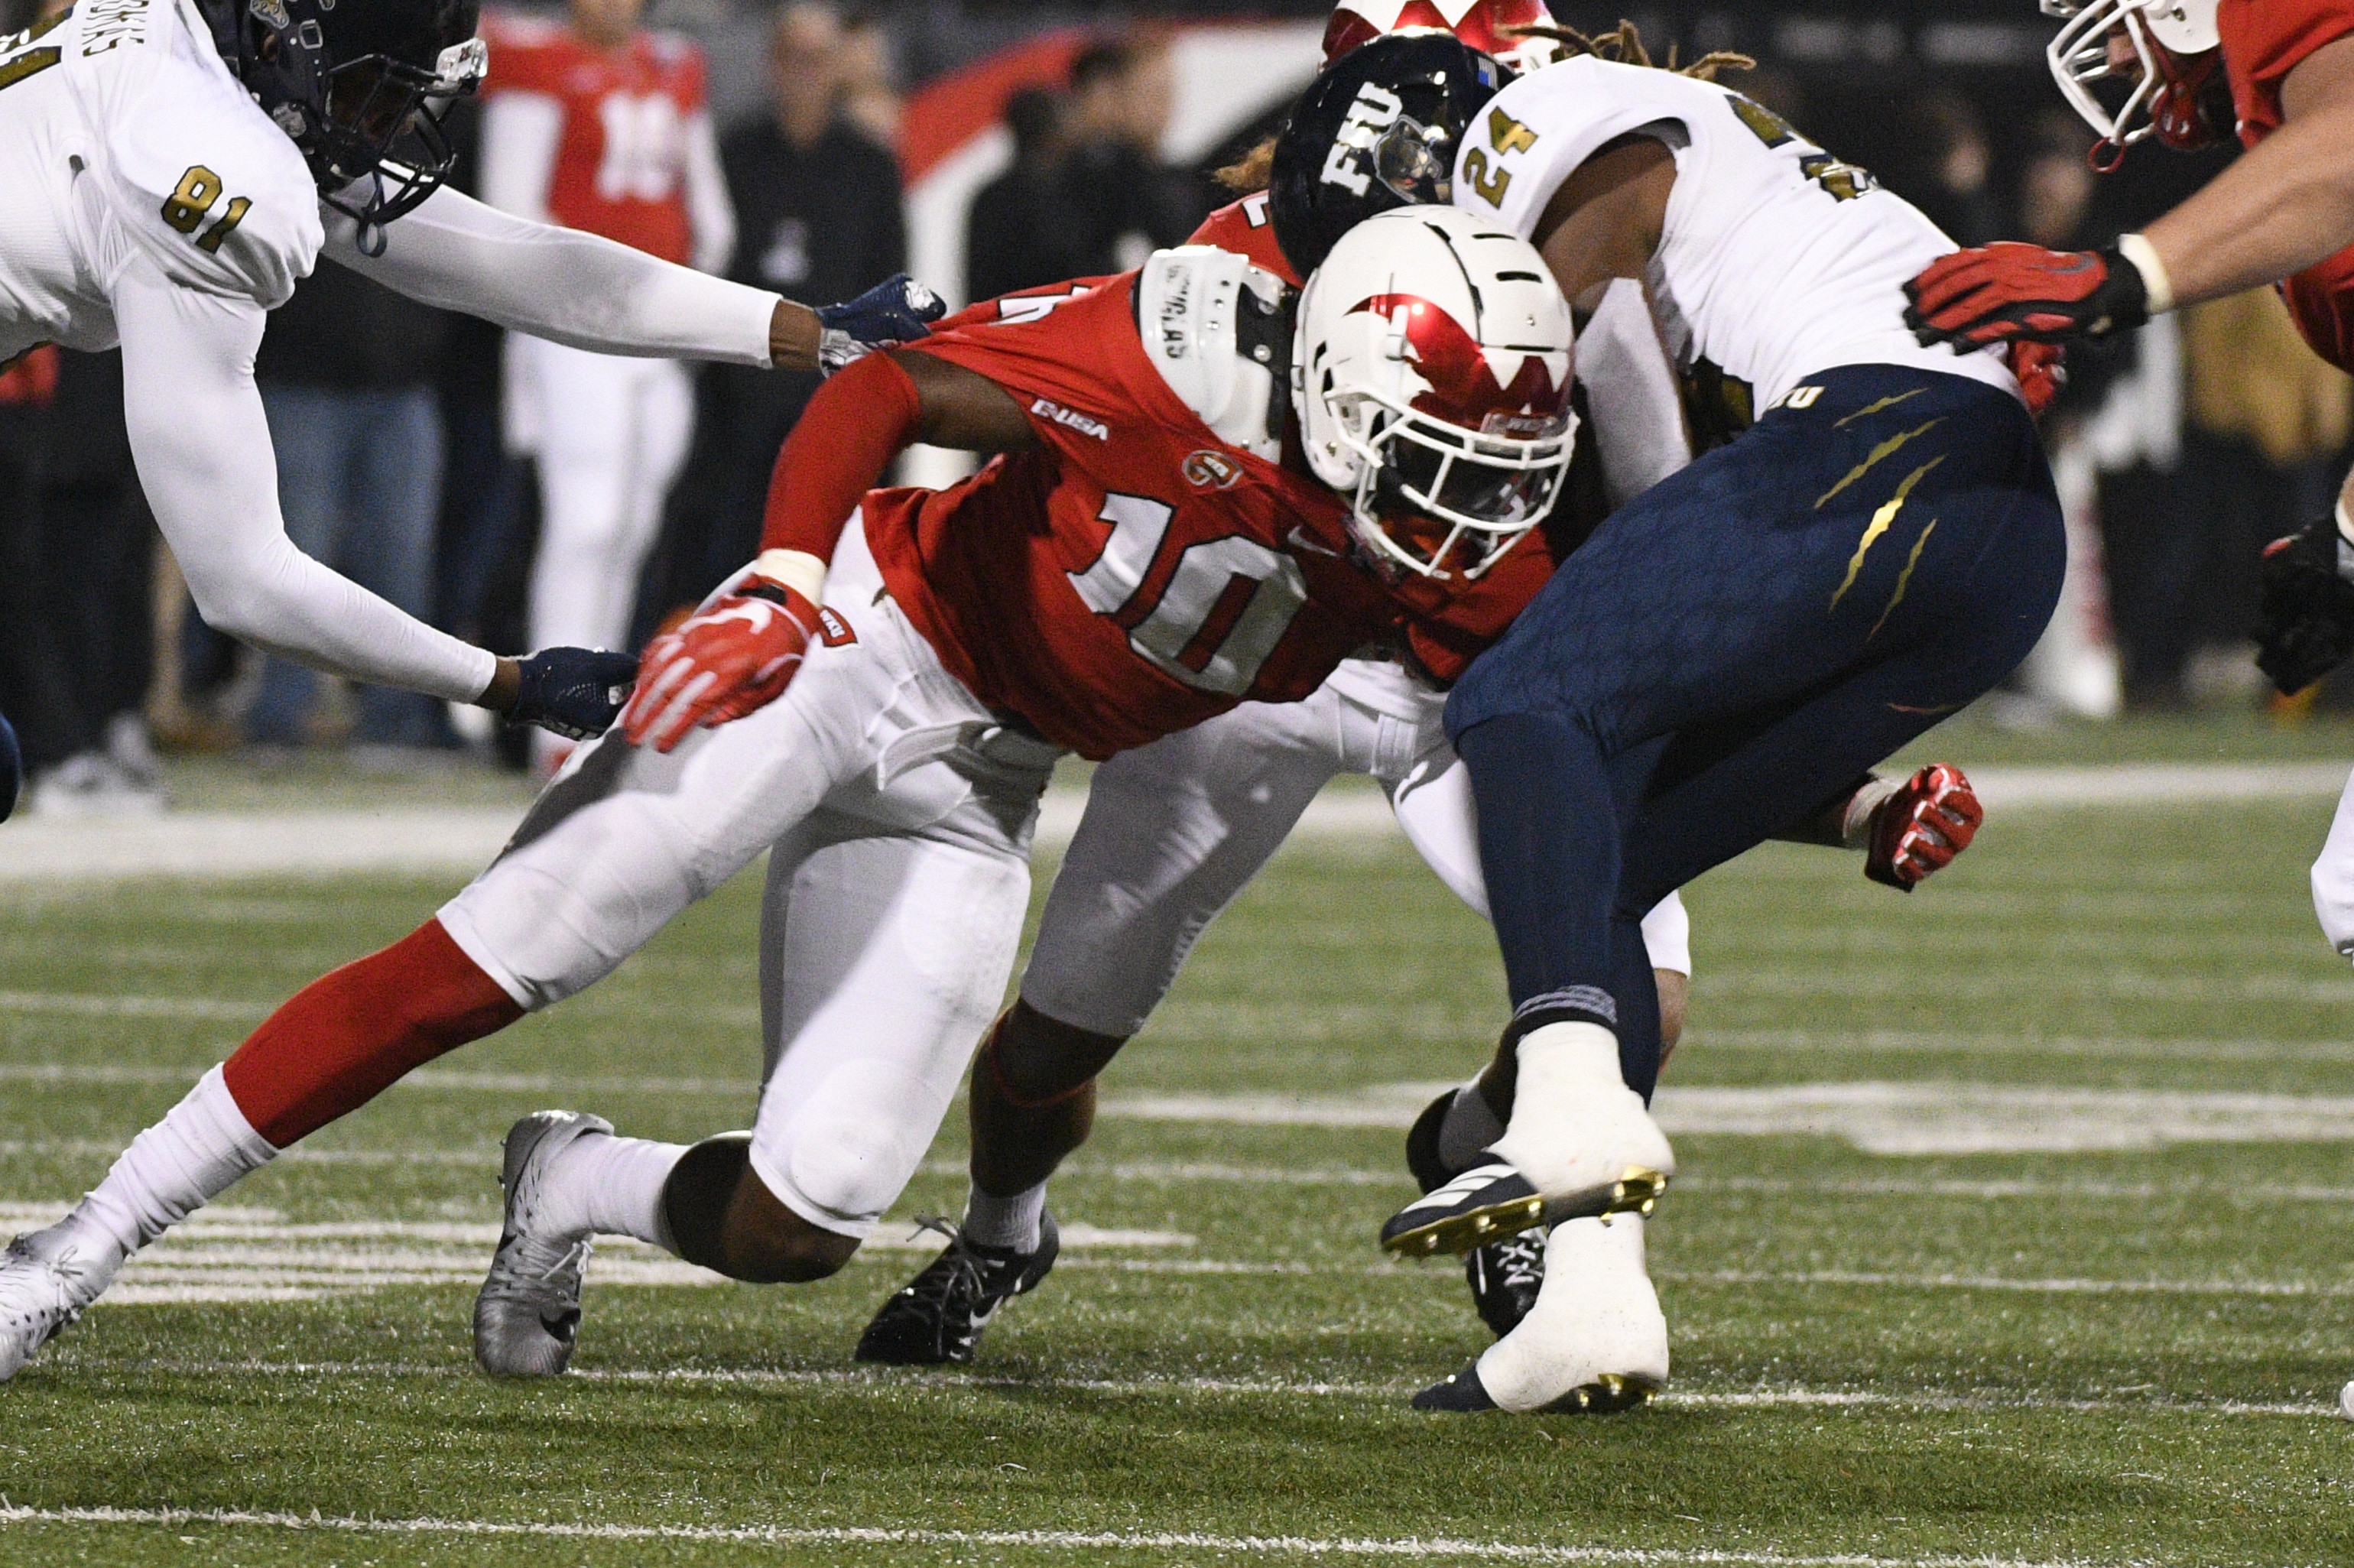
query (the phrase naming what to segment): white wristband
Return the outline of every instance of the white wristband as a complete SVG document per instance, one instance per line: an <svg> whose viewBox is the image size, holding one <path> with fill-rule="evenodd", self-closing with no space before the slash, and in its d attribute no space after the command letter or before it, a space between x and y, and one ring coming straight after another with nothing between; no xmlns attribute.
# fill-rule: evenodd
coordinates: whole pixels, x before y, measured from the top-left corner
<svg viewBox="0 0 2354 1568"><path fill-rule="evenodd" d="M2120 235L2116 247L2121 254L2136 267L2145 283L2147 313L2152 316L2165 313L2174 309L2175 300L2169 274L2155 249L2141 233Z"/></svg>
<svg viewBox="0 0 2354 1568"><path fill-rule="evenodd" d="M758 575L784 585L804 595L813 605L822 603L828 565L811 553L792 550L772 549L762 552L753 565Z"/></svg>

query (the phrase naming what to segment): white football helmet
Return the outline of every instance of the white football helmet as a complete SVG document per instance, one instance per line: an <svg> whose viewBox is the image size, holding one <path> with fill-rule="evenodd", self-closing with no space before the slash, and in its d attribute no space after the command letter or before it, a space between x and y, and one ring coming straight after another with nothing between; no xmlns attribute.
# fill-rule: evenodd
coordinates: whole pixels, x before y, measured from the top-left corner
<svg viewBox="0 0 2354 1568"><path fill-rule="evenodd" d="M2154 133L2168 145L2187 150L2207 144L2230 131L2229 117L2207 111L2201 102L2220 63L2219 0L2041 0L2043 12L2064 24L2047 49L2047 61L2064 97L2115 154ZM2095 92L2093 83L2127 78L2131 80L2124 101L2113 111ZM2136 66L2121 71L2111 65L2110 39L2119 35L2132 49Z"/></svg>
<svg viewBox="0 0 2354 1568"><path fill-rule="evenodd" d="M1574 332L1569 308L1542 258L1527 241L1450 207L1405 207L1373 216L1346 233L1304 285L1297 308L1292 382L1308 461L1318 478L1351 502L1354 533L1380 560L1428 577L1478 578L1553 510L1573 458L1575 421L1570 404Z"/></svg>
<svg viewBox="0 0 2354 1568"><path fill-rule="evenodd" d="M1447 32L1519 71L1532 70L1559 58L1560 45L1553 38L1522 37L1517 27L1552 26L1553 21L1543 0L1339 0L1322 40L1326 65L1375 37L1412 30L1427 29Z"/></svg>

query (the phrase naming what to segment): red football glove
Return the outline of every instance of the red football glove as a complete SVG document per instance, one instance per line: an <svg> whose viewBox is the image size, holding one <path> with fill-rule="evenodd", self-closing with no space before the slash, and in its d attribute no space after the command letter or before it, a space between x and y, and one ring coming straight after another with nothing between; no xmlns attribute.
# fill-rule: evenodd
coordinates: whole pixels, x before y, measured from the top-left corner
<svg viewBox="0 0 2354 1568"><path fill-rule="evenodd" d="M2009 366L2019 382L2025 403L2031 417L2040 420L2067 387L2064 346L2017 340L2009 344L2007 355Z"/></svg>
<svg viewBox="0 0 2354 1568"><path fill-rule="evenodd" d="M1865 872L1870 879L1907 892L1949 863L1968 846L1984 820L1984 811L1961 768L1938 763L1921 769L1874 810Z"/></svg>
<svg viewBox="0 0 2354 1568"><path fill-rule="evenodd" d="M621 720L628 742L668 754L696 727L714 727L752 713L780 697L800 668L819 625L817 606L798 588L754 575L649 645L641 659L641 674L635 694Z"/></svg>
<svg viewBox="0 0 2354 1568"><path fill-rule="evenodd" d="M2114 247L2101 251L2061 252L2014 241L1946 255L1907 283L1905 322L1924 345L1944 343L1977 347L2016 338L2052 344L2138 327L2148 320L2147 289L2140 270Z"/></svg>

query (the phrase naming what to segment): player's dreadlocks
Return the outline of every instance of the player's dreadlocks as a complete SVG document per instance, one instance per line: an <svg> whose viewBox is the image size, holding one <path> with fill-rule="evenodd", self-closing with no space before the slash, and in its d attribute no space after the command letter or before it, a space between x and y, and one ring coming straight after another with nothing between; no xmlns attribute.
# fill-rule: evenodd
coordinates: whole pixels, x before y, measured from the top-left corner
<svg viewBox="0 0 2354 1568"><path fill-rule="evenodd" d="M1218 185L1238 196L1253 195L1269 188L1277 138L1269 136L1233 164L1216 171L1213 176Z"/></svg>
<svg viewBox="0 0 2354 1568"><path fill-rule="evenodd" d="M1704 81L1713 81L1721 70L1754 70L1757 64L1754 58L1730 50L1712 51L1688 66L1680 64L1673 45L1664 64L1654 62L1633 22L1622 20L1617 29L1590 36L1561 26L1522 25L1506 29L1513 37L1547 38L1562 46L1566 57L1590 56L1606 61L1666 70Z"/></svg>

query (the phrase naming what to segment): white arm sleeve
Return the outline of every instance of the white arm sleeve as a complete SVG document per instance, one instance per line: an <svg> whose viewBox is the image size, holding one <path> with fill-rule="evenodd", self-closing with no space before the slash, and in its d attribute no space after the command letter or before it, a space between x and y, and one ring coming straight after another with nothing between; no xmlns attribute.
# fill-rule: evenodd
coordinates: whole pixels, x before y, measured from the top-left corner
<svg viewBox="0 0 2354 1568"><path fill-rule="evenodd" d="M355 222L328 208L325 255L410 298L572 347L607 355L711 360L769 368L770 326L779 296L676 266L597 236L515 217L445 187L384 229L385 252L373 259L358 250Z"/></svg>
<svg viewBox="0 0 2354 1568"><path fill-rule="evenodd" d="M693 238L694 265L700 271L715 275L726 272L735 251L736 219L720 160L712 120L707 111L695 113L686 124L684 193Z"/></svg>
<svg viewBox="0 0 2354 1568"><path fill-rule="evenodd" d="M1642 284L1621 278L1612 281L1576 342L1576 372L1586 391L1594 440L1600 455L1608 503L1616 510L1692 461L1678 381L1660 342Z"/></svg>
<svg viewBox="0 0 2354 1568"><path fill-rule="evenodd" d="M113 302L122 341L128 431L143 487L204 619L213 627L264 650L333 673L455 701L473 701L486 690L497 668L494 655L437 631L300 552L283 532L271 442L252 366L267 318L257 303L174 287L144 256L131 261L116 281Z"/></svg>
<svg viewBox="0 0 2354 1568"><path fill-rule="evenodd" d="M483 111L480 189L483 202L508 214L538 222L550 222L549 195L563 129L564 110L556 99L538 93L504 92L490 98Z"/></svg>

